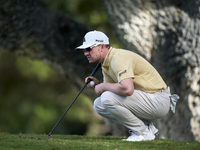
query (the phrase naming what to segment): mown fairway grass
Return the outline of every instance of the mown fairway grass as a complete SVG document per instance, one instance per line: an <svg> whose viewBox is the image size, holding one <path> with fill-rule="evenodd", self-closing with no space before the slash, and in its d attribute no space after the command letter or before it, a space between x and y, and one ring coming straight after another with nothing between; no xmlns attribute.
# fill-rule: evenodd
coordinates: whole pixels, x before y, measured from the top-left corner
<svg viewBox="0 0 200 150"><path fill-rule="evenodd" d="M24 134L16 134L0 133L0 150L55 150L200 150L200 143L198 142L184 142L168 140L160 140L137 142L129 142L121 141L121 139L125 137L102 136L89 136L67 135L56 135L52 134L47 141L47 135L43 134L44 135ZM37 141L36 138L40 138Z"/></svg>

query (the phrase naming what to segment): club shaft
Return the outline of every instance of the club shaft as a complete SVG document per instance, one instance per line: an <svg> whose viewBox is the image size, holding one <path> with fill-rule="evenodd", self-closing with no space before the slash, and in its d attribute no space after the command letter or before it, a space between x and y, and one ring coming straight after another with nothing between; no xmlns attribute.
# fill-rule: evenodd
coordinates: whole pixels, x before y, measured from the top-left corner
<svg viewBox="0 0 200 150"><path fill-rule="evenodd" d="M85 83L85 84L82 88L78 94L72 102L64 113L56 124L48 135L49 137L55 129L61 121L65 115L74 103L78 97L81 93L88 83Z"/></svg>
<svg viewBox="0 0 200 150"><path fill-rule="evenodd" d="M99 62L93 71L90 75L91 76L93 76L96 72L101 66L101 62L100 64Z"/></svg>
<svg viewBox="0 0 200 150"><path fill-rule="evenodd" d="M61 121L65 115L74 103L84 89L91 80L90 77L87 82L85 84L81 89L75 98L64 113L56 124L51 131L47 136L47 140L49 137L58 125ZM93 71L90 75L91 76L93 76L100 67L101 65L99 62Z"/></svg>

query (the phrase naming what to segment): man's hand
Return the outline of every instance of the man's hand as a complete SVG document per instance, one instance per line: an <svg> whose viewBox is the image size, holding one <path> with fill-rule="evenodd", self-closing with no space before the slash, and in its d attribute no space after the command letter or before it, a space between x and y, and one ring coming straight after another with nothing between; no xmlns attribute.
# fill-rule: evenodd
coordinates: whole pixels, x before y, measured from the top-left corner
<svg viewBox="0 0 200 150"><path fill-rule="evenodd" d="M95 88L96 85L100 83L98 79L92 76L87 77L85 79L85 83L87 83L88 79L92 79L90 80L94 81L95 84L93 85L92 86L89 82L88 86L91 88Z"/></svg>

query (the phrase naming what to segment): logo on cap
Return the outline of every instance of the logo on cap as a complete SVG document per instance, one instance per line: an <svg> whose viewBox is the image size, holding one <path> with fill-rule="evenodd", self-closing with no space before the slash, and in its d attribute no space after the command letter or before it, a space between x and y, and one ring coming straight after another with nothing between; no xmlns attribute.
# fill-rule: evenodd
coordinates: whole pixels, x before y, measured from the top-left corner
<svg viewBox="0 0 200 150"><path fill-rule="evenodd" d="M103 42L103 40L97 40L96 38L96 42Z"/></svg>

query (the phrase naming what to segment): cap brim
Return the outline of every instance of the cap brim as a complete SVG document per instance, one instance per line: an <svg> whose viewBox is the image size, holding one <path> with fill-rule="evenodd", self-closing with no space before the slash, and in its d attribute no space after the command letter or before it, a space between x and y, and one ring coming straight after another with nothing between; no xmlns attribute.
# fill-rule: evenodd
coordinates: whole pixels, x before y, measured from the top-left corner
<svg viewBox="0 0 200 150"><path fill-rule="evenodd" d="M84 44L76 48L76 50L82 50L86 48L90 47L94 44Z"/></svg>

